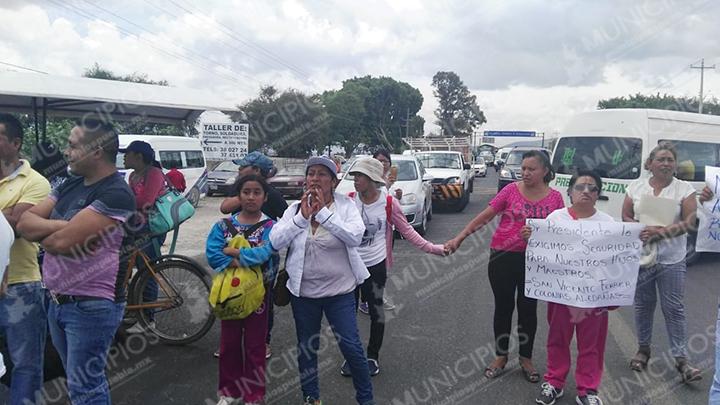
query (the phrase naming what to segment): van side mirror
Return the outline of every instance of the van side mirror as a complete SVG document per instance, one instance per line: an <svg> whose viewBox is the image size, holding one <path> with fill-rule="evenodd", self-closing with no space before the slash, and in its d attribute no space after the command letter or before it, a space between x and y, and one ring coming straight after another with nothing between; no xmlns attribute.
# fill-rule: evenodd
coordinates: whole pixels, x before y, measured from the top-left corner
<svg viewBox="0 0 720 405"><path fill-rule="evenodd" d="M465 170L469 170L471 169L471 165L467 163L464 163L463 165L463 169Z"/></svg>

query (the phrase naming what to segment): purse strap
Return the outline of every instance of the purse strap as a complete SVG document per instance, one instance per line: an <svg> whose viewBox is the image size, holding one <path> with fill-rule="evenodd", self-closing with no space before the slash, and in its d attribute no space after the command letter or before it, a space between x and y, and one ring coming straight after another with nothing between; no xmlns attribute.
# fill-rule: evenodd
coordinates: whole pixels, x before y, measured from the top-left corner
<svg viewBox="0 0 720 405"><path fill-rule="evenodd" d="M258 229L262 227L266 224L272 220L270 219L265 219L253 225L243 232L243 236L247 239ZM227 228L233 238L239 234L237 229L230 218L223 218L223 222L225 223Z"/></svg>

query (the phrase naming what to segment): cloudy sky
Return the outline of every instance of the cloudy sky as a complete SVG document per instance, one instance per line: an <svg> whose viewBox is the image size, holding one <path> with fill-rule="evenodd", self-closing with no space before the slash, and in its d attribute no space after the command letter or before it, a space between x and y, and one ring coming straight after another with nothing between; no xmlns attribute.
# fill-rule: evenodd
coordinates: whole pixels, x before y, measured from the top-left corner
<svg viewBox="0 0 720 405"><path fill-rule="evenodd" d="M433 111L437 105L430 85L433 75L440 70L454 70L477 97L488 119L482 130L535 130L551 133L561 128L571 114L595 108L599 99L636 93L666 93L682 96L697 96L700 71L689 67L704 57L707 64L720 63L720 2L713 0L553 0L451 1L392 0L339 1L321 0L133 0L117 2L94 0L0 0L0 69L20 70L15 65L57 75L78 76L95 62L119 74L142 72L180 87L205 88L240 103L254 96L262 84L313 92L340 87L342 80L361 75L389 76L417 87L426 97L421 113L429 124L434 121ZM720 65L717 70L706 70L705 95L720 97ZM437 127L426 125L426 133Z"/></svg>

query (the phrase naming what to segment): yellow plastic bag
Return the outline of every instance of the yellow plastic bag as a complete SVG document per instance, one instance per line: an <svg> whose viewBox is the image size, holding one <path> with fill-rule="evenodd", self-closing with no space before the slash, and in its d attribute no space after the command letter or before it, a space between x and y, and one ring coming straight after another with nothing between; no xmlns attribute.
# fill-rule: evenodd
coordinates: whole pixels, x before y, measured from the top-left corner
<svg viewBox="0 0 720 405"><path fill-rule="evenodd" d="M216 317L221 320L231 320L244 319L259 308L263 301L265 294L262 271L260 265L250 267L228 267L220 273L214 276L209 297L210 304ZM236 235L227 246L239 249L252 247L243 235Z"/></svg>

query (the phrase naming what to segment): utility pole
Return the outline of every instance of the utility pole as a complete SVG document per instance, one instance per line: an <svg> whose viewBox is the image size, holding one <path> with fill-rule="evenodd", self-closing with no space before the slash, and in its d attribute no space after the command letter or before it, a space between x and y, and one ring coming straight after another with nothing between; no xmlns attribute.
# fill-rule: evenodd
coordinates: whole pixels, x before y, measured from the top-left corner
<svg viewBox="0 0 720 405"><path fill-rule="evenodd" d="M691 65L690 67L693 69L700 69L700 80L699 103L699 108L698 113L702 114L703 108L703 95L704 73L704 69L715 69L715 65L709 66L704 66L704 58L702 58L700 66Z"/></svg>
<svg viewBox="0 0 720 405"><path fill-rule="evenodd" d="M405 137L408 138L409 138L409 108L407 108L406 113L405 126L406 132Z"/></svg>

